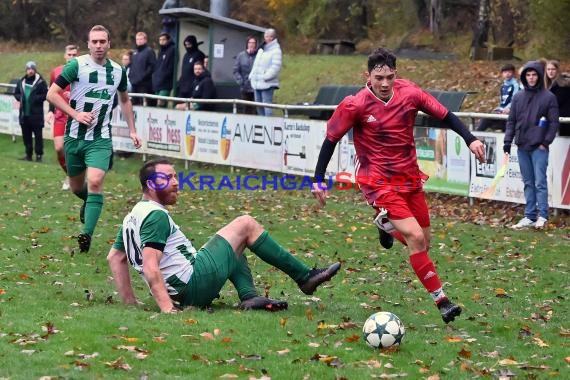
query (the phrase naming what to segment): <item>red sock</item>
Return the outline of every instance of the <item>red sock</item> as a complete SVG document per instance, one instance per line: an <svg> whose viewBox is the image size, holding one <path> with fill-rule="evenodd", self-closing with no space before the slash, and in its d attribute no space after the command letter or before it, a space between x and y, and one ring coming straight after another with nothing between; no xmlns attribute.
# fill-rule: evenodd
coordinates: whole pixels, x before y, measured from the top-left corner
<svg viewBox="0 0 570 380"><path fill-rule="evenodd" d="M59 154L57 155L58 161L59 163L64 172L68 173L67 172L67 171L65 159L65 155L59 155Z"/></svg>
<svg viewBox="0 0 570 380"><path fill-rule="evenodd" d="M399 231L395 230L392 232L391 233L392 237L396 239L401 242L404 246L407 246L407 243L403 236Z"/></svg>
<svg viewBox="0 0 570 380"><path fill-rule="evenodd" d="M427 253L427 251L422 251L410 255L410 263L418 278L422 283L429 293L433 292L441 288L442 286L440 279L437 273L434 265Z"/></svg>

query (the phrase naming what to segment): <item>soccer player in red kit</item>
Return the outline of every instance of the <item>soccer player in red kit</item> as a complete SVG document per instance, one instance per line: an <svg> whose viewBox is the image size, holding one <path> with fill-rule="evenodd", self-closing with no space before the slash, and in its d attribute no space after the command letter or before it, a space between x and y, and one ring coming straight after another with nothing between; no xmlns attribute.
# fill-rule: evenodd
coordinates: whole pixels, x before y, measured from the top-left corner
<svg viewBox="0 0 570 380"><path fill-rule="evenodd" d="M396 56L387 49L379 48L368 57L367 86L355 95L346 97L338 106L327 125L327 134L322 146L316 167L312 192L322 207L326 202L327 192L323 179L337 142L352 128L357 161L356 168L356 180L367 201L376 210L376 217L381 212L394 229L391 236L379 228L381 244L386 248L391 248L394 236L408 246L410 265L435 302L446 324L461 314L461 308L450 301L442 290L442 284L435 267L428 254L430 239L430 220L422 183L428 178L418 167L414 137L414 121L419 110L439 120L460 135L480 162L485 162L484 144L472 135L464 124L432 96L412 82L402 79L396 79Z"/></svg>
<svg viewBox="0 0 570 380"><path fill-rule="evenodd" d="M62 110L58 109L50 103L49 107L49 111L47 115L47 119L49 123L53 123L54 147L56 152L58 161L66 176L62 186L62 190L69 190L69 178L67 175L67 170L64 151L64 142L65 126L67 122L67 115ZM78 47L75 45L68 45L65 47L64 58L66 62L78 55ZM56 79L61 73L63 69L63 65L59 65L52 70L50 77L50 85L54 83ZM70 85L63 90L65 91L61 94L66 102L69 102Z"/></svg>

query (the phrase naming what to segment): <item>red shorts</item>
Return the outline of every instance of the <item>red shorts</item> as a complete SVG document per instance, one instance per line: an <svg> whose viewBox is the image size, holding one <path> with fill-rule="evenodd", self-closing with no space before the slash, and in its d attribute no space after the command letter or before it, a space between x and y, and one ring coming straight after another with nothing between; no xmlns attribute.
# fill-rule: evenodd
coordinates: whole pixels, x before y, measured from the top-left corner
<svg viewBox="0 0 570 380"><path fill-rule="evenodd" d="M55 121L54 123L53 130L53 136L56 137L63 137L65 134L65 129L66 123L64 122L59 122Z"/></svg>
<svg viewBox="0 0 570 380"><path fill-rule="evenodd" d="M376 208L385 208L388 212L388 218L391 219L399 220L411 217L414 217L422 228L426 228L430 226L429 210L425 199L425 195L423 191L405 192L388 192L378 195L372 206Z"/></svg>

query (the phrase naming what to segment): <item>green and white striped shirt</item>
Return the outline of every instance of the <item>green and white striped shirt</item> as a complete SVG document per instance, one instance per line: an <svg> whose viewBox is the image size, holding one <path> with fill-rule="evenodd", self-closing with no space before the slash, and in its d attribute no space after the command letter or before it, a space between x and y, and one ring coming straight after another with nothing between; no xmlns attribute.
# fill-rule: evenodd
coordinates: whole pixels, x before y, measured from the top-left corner
<svg viewBox="0 0 570 380"><path fill-rule="evenodd" d="M127 79L125 69L117 63L107 58L105 65L99 65L87 54L72 59L64 66L61 75L71 85L70 106L78 112L94 112L94 124L90 126L78 123L75 119L69 118L66 127L66 136L89 141L102 138L106 139L111 138L111 128L110 123L114 100L117 90L122 92L127 90Z"/></svg>
<svg viewBox="0 0 570 380"><path fill-rule="evenodd" d="M142 200L134 206L132 210L124 219L113 247L126 253L129 262L134 269L143 276L143 262L142 251L146 245L150 244L154 247L164 245L162 257L159 264L159 268L166 284L169 294L176 295L184 289L190 280L193 272L193 267L196 251L189 240L174 222L165 208L158 203L148 200Z"/></svg>

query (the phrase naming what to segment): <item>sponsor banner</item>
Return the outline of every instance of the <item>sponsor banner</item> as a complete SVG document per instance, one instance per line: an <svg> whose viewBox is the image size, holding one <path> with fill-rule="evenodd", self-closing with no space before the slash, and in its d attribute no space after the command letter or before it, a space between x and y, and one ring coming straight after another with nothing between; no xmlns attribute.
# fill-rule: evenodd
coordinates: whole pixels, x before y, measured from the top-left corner
<svg viewBox="0 0 570 380"><path fill-rule="evenodd" d="M554 141L550 148L549 163L549 167L552 171L552 186L549 182L549 192L552 196L552 202L551 207L570 209L570 137L557 137Z"/></svg>
<svg viewBox="0 0 570 380"><path fill-rule="evenodd" d="M321 145L323 140L320 138L321 134L321 129L325 123L323 121L309 120L299 120L284 118L284 141L282 145L282 171L289 174L313 176ZM336 169L336 161L334 161L333 169Z"/></svg>
<svg viewBox="0 0 570 380"><path fill-rule="evenodd" d="M233 115L228 120L229 127L231 134L230 164L236 166L281 172L283 168L283 145L285 141L284 124L283 118L273 117L267 117L251 115Z"/></svg>
<svg viewBox="0 0 570 380"><path fill-rule="evenodd" d="M430 177L424 185L424 190L462 195L468 195L469 185L470 152L461 138L454 132L446 129L434 128L416 127L414 131L415 135L416 151L420 170Z"/></svg>
<svg viewBox="0 0 570 380"><path fill-rule="evenodd" d="M137 114L137 132L143 139L144 152L151 154L179 158L185 158L185 154L182 139L184 132L182 129L183 121L181 113L174 110L154 108L150 107L135 107Z"/></svg>
<svg viewBox="0 0 570 380"><path fill-rule="evenodd" d="M142 131L144 125L139 121L137 116L142 112L143 108L138 106L134 107L135 127L140 138L143 139L143 148L139 150L135 148L130 137L130 133L126 121L123 116L120 107L116 107L112 113L111 122L113 149L117 151L126 151L143 153L146 146L144 142Z"/></svg>
<svg viewBox="0 0 570 380"><path fill-rule="evenodd" d="M471 155L472 169L471 181L469 191L469 196L486 199L489 199L519 203L525 203L524 194L524 188L518 162L518 158L516 145L513 145L509 156L505 155L502 148L504 143L502 134L480 132L475 135L485 144L486 154L486 163L480 163Z"/></svg>
<svg viewBox="0 0 570 380"><path fill-rule="evenodd" d="M220 113L197 111L178 111L183 119L184 141L184 157L191 160L219 164L230 165L230 151L232 147L231 140L232 136L231 121L234 115Z"/></svg>
<svg viewBox="0 0 570 380"><path fill-rule="evenodd" d="M13 109L13 103L15 100L13 96L7 95L0 95L0 133L7 134L12 134Z"/></svg>

